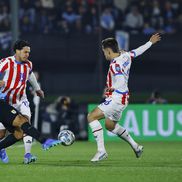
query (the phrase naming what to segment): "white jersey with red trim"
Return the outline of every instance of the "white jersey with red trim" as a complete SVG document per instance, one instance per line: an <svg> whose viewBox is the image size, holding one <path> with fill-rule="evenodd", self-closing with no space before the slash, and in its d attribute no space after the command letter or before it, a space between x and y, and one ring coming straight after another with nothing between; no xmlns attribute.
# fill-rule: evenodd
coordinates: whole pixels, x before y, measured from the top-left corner
<svg viewBox="0 0 182 182"><path fill-rule="evenodd" d="M140 55L144 52L149 48L150 48L152 44L150 41L136 49L129 52L121 51L121 52L120 56L117 57L112 60L110 64L108 73L107 78L106 87L108 88L112 88L115 90L112 92L106 92L106 97L112 97L113 99L116 98L120 103L125 104L125 99L129 92L128 87L128 82L130 69L133 58L134 58Z"/></svg>
<svg viewBox="0 0 182 182"><path fill-rule="evenodd" d="M3 95L3 98L11 105L16 104L22 100L27 98L26 93L26 84L30 74L31 74L32 70L32 64L31 62L27 60L26 62L20 62L16 61L15 57L13 56L10 57L5 58L1 60L0 61L0 73L3 74L3 81L5 81L5 85L4 86L0 88L0 93L1 99Z"/></svg>
<svg viewBox="0 0 182 182"><path fill-rule="evenodd" d="M107 78L106 87L109 88L114 88L114 92L107 92L106 95L112 97L116 96L117 97L119 96L120 98L123 94L127 94L128 92L128 83L129 75L132 59L133 54L129 52L121 52L120 56L113 59L110 64L108 73Z"/></svg>

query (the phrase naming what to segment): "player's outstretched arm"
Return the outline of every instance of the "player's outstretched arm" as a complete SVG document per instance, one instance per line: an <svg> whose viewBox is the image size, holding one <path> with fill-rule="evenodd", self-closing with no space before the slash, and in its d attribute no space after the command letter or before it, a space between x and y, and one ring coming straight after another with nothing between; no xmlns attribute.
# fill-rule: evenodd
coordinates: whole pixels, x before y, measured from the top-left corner
<svg viewBox="0 0 182 182"><path fill-rule="evenodd" d="M37 96L42 97L40 98L44 98L44 93L41 89L34 74L33 72L32 72L29 77L29 81L30 83L33 87L36 92Z"/></svg>
<svg viewBox="0 0 182 182"><path fill-rule="evenodd" d="M147 50L154 44L160 41L161 39L161 37L159 33L155 33L157 34L152 35L149 41L145 44L139 47L138 48L131 51L130 51L133 55L133 57L136 57L142 54Z"/></svg>

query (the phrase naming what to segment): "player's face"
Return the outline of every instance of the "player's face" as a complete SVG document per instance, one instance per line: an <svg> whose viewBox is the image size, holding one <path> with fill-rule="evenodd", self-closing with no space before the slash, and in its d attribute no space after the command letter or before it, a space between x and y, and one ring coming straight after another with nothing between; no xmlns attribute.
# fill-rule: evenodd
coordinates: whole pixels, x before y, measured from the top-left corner
<svg viewBox="0 0 182 182"><path fill-rule="evenodd" d="M110 56L110 52L108 48L104 49L102 49L105 57L107 61L108 59L110 61L111 60Z"/></svg>
<svg viewBox="0 0 182 182"><path fill-rule="evenodd" d="M24 47L20 50L17 51L17 54L21 62L22 61L27 61L29 57L30 51L30 47L26 46Z"/></svg>

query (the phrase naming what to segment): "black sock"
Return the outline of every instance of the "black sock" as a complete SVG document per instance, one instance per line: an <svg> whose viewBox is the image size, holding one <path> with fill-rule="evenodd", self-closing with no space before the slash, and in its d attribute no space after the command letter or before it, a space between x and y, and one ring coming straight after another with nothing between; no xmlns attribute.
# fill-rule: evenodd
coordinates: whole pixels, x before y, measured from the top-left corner
<svg viewBox="0 0 182 182"><path fill-rule="evenodd" d="M46 141L46 138L42 136L40 132L35 128L32 126L27 122L23 124L22 124L21 128L24 132L25 133L28 135L32 136L34 138L42 144L43 143Z"/></svg>
<svg viewBox="0 0 182 182"><path fill-rule="evenodd" d="M14 135L12 134L8 135L7 137L0 141L0 150L4 148L6 148L14 144L18 141L20 140L16 139Z"/></svg>

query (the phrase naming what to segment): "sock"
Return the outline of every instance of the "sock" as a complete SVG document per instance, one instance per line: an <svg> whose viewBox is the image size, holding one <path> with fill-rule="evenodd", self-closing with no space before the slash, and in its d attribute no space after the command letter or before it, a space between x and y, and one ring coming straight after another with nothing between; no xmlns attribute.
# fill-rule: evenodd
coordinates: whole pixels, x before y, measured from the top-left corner
<svg viewBox="0 0 182 182"><path fill-rule="evenodd" d="M0 142L4 140L2 139L5 139L5 137L1 138L0 137ZM1 149L0 148L0 150L1 150Z"/></svg>
<svg viewBox="0 0 182 182"><path fill-rule="evenodd" d="M27 153L31 153L32 141L32 137L27 135L28 136L24 136L23 139L25 150L25 155Z"/></svg>
<svg viewBox="0 0 182 182"><path fill-rule="evenodd" d="M103 130L101 125L99 121L97 120L95 120L90 123L89 124L90 128L91 126L92 132L95 138L97 143L97 147L98 151L107 151L105 150L104 141Z"/></svg>
<svg viewBox="0 0 182 182"><path fill-rule="evenodd" d="M41 143L42 145L46 140L46 138L42 136L38 130L32 126L27 122L23 123L25 124L22 124L21 128L24 132L25 133L31 136Z"/></svg>
<svg viewBox="0 0 182 182"><path fill-rule="evenodd" d="M112 133L116 134L117 135L121 138L128 142L134 150L136 149L138 144L137 144L129 134L127 130L119 125L117 122L113 131L112 129Z"/></svg>
<svg viewBox="0 0 182 182"><path fill-rule="evenodd" d="M16 139L14 135L12 134L9 135L2 140L0 142L0 150L4 148L6 148L12 145L18 141L20 140Z"/></svg>

